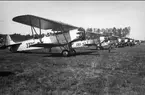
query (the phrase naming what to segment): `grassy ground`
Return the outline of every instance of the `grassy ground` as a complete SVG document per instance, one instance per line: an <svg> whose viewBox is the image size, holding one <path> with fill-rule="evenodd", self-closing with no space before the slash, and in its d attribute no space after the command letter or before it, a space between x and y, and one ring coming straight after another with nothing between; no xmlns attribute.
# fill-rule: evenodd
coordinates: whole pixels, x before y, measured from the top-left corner
<svg viewBox="0 0 145 95"><path fill-rule="evenodd" d="M43 51L39 51L23 53L12 53L7 50L0 50L0 95L144 95L145 91L145 45L140 45L133 47L128 47L116 49L108 53L108 51L81 50L78 50L78 55L66 58L55 54L51 55Z"/></svg>

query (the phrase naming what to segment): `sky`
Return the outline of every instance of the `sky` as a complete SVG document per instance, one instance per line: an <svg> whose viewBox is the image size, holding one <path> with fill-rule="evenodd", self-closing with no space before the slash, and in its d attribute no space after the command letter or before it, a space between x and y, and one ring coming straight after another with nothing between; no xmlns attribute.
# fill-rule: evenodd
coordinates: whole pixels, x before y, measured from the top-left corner
<svg viewBox="0 0 145 95"><path fill-rule="evenodd" d="M16 17L16 16L29 14L45 18L51 19L56 21L60 21L66 23L76 26L85 28L85 29L89 27L94 28L111 28L115 27L118 28L122 28L130 26L131 28L130 35L128 36L135 39L144 40L145 40L145 1L0 1L0 34L8 34L19 33L24 35L25 34L33 34L31 33L31 29L29 26L12 21L12 18Z"/></svg>

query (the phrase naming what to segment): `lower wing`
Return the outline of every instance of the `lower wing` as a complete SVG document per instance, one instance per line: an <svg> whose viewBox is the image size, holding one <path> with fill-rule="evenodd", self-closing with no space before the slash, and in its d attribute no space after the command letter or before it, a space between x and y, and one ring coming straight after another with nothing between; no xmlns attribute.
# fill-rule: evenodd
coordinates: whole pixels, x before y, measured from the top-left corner
<svg viewBox="0 0 145 95"><path fill-rule="evenodd" d="M50 48L54 47L63 46L67 44L59 44L47 43L38 43L36 44L30 45L30 47L39 47Z"/></svg>
<svg viewBox="0 0 145 95"><path fill-rule="evenodd" d="M70 45L74 42L82 40L80 39L75 39L71 41L72 42L62 44L60 43L39 43L31 45L29 46L32 47L39 47L50 48L55 47L64 46L70 44Z"/></svg>
<svg viewBox="0 0 145 95"><path fill-rule="evenodd" d="M14 43L16 44L6 45L2 45L0 48L1 49L7 49L5 48L16 46L22 44L20 43Z"/></svg>

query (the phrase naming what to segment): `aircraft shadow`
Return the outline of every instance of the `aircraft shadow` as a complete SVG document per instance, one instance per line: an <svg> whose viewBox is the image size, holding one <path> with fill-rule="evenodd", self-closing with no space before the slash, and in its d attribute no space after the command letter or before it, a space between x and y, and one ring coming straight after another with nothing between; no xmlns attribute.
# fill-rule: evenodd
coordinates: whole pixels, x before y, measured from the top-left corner
<svg viewBox="0 0 145 95"><path fill-rule="evenodd" d="M77 52L75 56L88 55L99 55L97 56L101 55L98 53L92 54L95 52L93 51L88 51L86 52ZM45 57L61 57L63 56L59 53L49 53L49 55L42 56ZM70 57L72 57L71 55Z"/></svg>
<svg viewBox="0 0 145 95"><path fill-rule="evenodd" d="M35 52L27 51L24 51L20 52L16 52L18 53L31 54L50 54L47 52Z"/></svg>
<svg viewBox="0 0 145 95"><path fill-rule="evenodd" d="M18 53L31 54L43 54L44 56L42 57L62 57L61 53L56 53L44 52L38 51L40 52L36 52L32 51L34 52L30 51L23 51L21 52L16 52ZM92 50L94 51L90 50L92 51L80 51L82 52L78 51L77 52L75 56L88 55L100 55L97 50ZM46 56L46 54L47 54L47 55Z"/></svg>
<svg viewBox="0 0 145 95"><path fill-rule="evenodd" d="M37 52L33 51L23 51L21 52L16 52L19 53L30 54L34 55L32 54L38 54L42 55L40 54L45 55L42 57L64 57L60 54L62 53L56 53L44 52L38 51L40 52L35 51ZM87 49L87 51L77 51L76 55L74 56L88 55L98 55L99 56L100 55L98 51L107 51L107 49L101 50L91 49ZM112 50L108 53L114 53L116 52ZM88 51L89 50L91 51ZM46 56L46 54L47 54L47 55Z"/></svg>
<svg viewBox="0 0 145 95"><path fill-rule="evenodd" d="M99 50L95 49L88 49L86 50L91 50L96 51L94 50L98 51L110 51L108 49ZM108 53L114 53L116 52L112 51L116 49L111 49L110 52Z"/></svg>
<svg viewBox="0 0 145 95"><path fill-rule="evenodd" d="M16 74L15 73L11 71L0 71L0 77L4 77L12 75Z"/></svg>

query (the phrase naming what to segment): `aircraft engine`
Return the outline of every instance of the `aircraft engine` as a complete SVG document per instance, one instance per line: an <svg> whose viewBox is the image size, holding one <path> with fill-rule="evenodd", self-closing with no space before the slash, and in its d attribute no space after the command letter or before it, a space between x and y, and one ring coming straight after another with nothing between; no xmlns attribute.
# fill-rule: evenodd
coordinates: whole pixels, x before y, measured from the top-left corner
<svg viewBox="0 0 145 95"><path fill-rule="evenodd" d="M86 36L85 38L86 34L85 36L85 29L81 28L78 29L79 32L76 34L79 34L78 38L82 40L85 40Z"/></svg>
<svg viewBox="0 0 145 95"><path fill-rule="evenodd" d="M80 29L75 29L70 31L71 40L77 39L80 40L85 40L85 30L82 28L78 28Z"/></svg>

